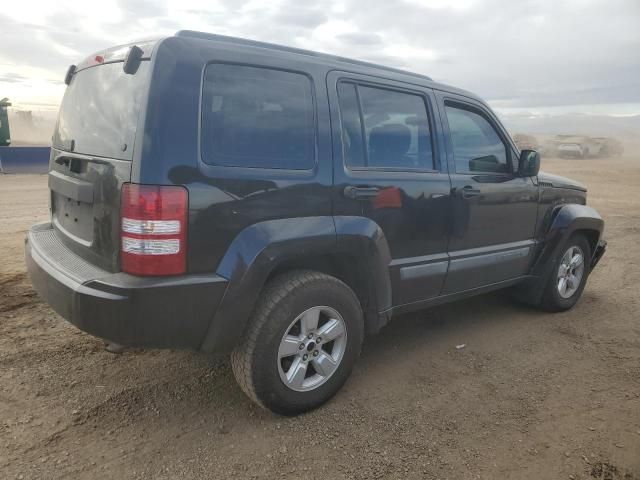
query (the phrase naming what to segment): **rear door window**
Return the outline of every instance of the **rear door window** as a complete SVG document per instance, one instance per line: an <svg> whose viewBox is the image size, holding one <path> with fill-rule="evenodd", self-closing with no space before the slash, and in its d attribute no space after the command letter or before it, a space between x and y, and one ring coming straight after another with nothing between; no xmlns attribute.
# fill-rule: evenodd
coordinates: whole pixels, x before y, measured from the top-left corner
<svg viewBox="0 0 640 480"><path fill-rule="evenodd" d="M456 173L509 173L508 151L504 143L490 122L483 116L471 110L446 105L446 112L454 154Z"/></svg>
<svg viewBox="0 0 640 480"><path fill-rule="evenodd" d="M434 170L434 163L430 127L425 100L420 95L399 91L355 84L348 82L341 82L338 86L342 124L343 147L346 165L352 168L385 168L405 170Z"/></svg>
<svg viewBox="0 0 640 480"><path fill-rule="evenodd" d="M211 64L205 70L202 112L201 146L203 159L207 164L231 167L238 167L305 170L313 168L315 161L315 120L311 79L302 74L265 68L223 64Z"/></svg>

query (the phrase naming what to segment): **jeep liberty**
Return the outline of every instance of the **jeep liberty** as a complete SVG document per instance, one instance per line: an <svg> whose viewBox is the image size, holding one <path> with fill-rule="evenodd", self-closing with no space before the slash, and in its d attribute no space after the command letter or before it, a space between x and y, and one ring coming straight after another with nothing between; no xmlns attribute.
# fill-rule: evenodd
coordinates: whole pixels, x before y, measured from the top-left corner
<svg viewBox="0 0 640 480"><path fill-rule="evenodd" d="M212 34L180 31L172 37L104 50L69 68L50 158L50 223L32 226L26 240L26 264L35 289L57 313L85 332L123 346L187 349L230 355L233 371L243 391L258 404L277 413L291 415L313 409L332 397L346 381L360 352L364 336L378 332L393 316L507 287L520 299L553 312L574 307L592 270L604 253L603 220L586 202L586 187L568 179L539 172L540 156L533 150L519 150L487 103L471 93L434 82L425 76L336 56Z"/></svg>

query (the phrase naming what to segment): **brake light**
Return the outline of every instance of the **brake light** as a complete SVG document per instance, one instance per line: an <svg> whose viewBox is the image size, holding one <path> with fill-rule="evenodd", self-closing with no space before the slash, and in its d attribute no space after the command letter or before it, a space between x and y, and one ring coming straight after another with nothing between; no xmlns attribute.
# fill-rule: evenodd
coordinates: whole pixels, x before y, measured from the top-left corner
<svg viewBox="0 0 640 480"><path fill-rule="evenodd" d="M121 206L121 266L123 271L136 275L151 276L182 274L186 272L186 255L188 194L185 188L178 186L162 186L125 183L122 187Z"/></svg>

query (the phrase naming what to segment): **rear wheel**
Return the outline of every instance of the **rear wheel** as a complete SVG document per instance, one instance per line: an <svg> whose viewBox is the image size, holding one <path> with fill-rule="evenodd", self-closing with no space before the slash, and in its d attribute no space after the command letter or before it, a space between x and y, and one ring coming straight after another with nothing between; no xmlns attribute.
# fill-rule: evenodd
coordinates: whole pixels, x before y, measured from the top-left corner
<svg viewBox="0 0 640 480"><path fill-rule="evenodd" d="M362 313L358 299L350 288L338 279L318 272L308 271L292 271L277 277L268 283L260 297L251 318L243 342L232 352L231 361L235 377L245 393L258 404L276 413L287 415L292 415L316 408L334 395L346 381L360 352L364 332Z"/></svg>
<svg viewBox="0 0 640 480"><path fill-rule="evenodd" d="M549 311L563 311L572 308L578 301L585 287L589 272L591 253L590 246L585 236L577 234L570 237L563 250L562 254L555 264L547 282L541 305Z"/></svg>

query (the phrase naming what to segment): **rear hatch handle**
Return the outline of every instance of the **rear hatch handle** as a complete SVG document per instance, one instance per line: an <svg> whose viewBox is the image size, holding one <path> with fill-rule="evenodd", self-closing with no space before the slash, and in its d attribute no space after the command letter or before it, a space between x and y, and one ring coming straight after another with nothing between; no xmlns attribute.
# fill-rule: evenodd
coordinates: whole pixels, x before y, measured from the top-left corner
<svg viewBox="0 0 640 480"><path fill-rule="evenodd" d="M73 154L73 156L67 155L60 155L55 158L54 162L59 165L69 166L75 162L89 162L97 164L107 165L111 165L110 162L91 157L82 156ZM72 142L72 147L74 144Z"/></svg>

